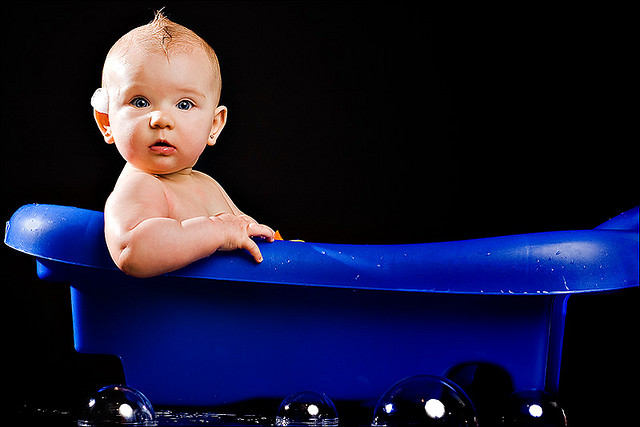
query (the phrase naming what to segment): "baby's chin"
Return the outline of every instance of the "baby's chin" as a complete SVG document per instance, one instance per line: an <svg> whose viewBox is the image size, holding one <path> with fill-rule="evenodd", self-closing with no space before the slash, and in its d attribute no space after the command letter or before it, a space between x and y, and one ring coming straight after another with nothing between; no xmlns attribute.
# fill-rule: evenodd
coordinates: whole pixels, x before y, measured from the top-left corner
<svg viewBox="0 0 640 427"><path fill-rule="evenodd" d="M143 172L153 175L165 175L178 174L191 173L193 165L190 166L186 165L180 165L169 167L150 167L147 165L142 165L130 162L127 162L134 168Z"/></svg>

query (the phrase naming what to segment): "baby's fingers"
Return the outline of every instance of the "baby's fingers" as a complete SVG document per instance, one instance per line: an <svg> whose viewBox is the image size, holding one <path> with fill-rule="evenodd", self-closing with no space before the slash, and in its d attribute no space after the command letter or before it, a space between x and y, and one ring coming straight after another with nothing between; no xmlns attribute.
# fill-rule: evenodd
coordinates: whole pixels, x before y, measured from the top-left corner
<svg viewBox="0 0 640 427"><path fill-rule="evenodd" d="M260 237L265 238L271 243L274 239L275 233L270 227L254 222L252 222L248 225L247 230L249 237L256 237ZM262 262L263 258L259 249L258 245L250 238L248 238L244 243L244 249L250 252L250 253L258 263Z"/></svg>
<svg viewBox="0 0 640 427"><path fill-rule="evenodd" d="M260 237L265 238L269 241L272 242L275 236L275 232L269 227L265 225L259 224L254 222L249 224L247 230L250 237Z"/></svg>
<svg viewBox="0 0 640 427"><path fill-rule="evenodd" d="M261 263L263 260L263 258L260 251L258 246L254 241L249 238L245 240L243 247L245 249L251 254L256 261L256 262Z"/></svg>

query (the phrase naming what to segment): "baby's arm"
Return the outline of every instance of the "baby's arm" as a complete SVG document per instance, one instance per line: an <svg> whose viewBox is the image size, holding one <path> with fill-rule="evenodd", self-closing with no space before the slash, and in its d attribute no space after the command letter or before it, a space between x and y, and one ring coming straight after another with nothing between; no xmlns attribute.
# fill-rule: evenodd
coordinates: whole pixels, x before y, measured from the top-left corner
<svg viewBox="0 0 640 427"><path fill-rule="evenodd" d="M229 214L223 214L212 217L198 217L180 221L169 218L169 208L162 186L154 177L143 174L134 174L123 179L116 187L105 206L105 235L110 254L119 268L128 274L138 277L149 277L178 269L207 256L218 250L247 249L259 263L263 260L257 244L250 238L257 236L273 241L273 231L268 227L258 224L248 217Z"/></svg>

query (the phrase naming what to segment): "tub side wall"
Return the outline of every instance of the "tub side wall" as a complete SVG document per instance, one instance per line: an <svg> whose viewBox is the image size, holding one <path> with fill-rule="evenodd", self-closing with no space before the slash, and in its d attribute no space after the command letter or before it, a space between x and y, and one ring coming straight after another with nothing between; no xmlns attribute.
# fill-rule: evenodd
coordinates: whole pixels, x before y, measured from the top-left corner
<svg viewBox="0 0 640 427"><path fill-rule="evenodd" d="M337 400L375 400L392 384L405 377L422 374L443 375L455 365L472 362L487 362L502 367L511 375L515 388L542 388L551 386L547 368L552 298L539 296L471 296L301 287L235 282L158 278L144 281L128 278L114 282L111 273L92 274L87 270L78 275L72 290L75 343L79 352L113 354L122 358L127 383L143 391L156 404L209 405L231 403L254 398L279 398L304 389L321 390Z"/></svg>

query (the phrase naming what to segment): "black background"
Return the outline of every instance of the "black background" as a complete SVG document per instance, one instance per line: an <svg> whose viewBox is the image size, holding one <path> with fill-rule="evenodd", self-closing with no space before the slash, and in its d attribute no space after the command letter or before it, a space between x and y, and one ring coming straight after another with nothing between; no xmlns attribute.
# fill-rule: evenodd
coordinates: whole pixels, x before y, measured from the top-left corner
<svg viewBox="0 0 640 427"><path fill-rule="evenodd" d="M221 102L229 108L229 121L215 147L206 149L196 168L215 177L244 212L282 232L285 238L327 242L383 244L431 242L534 232L591 228L637 205L637 140L632 61L637 51L628 11L612 8L511 6L437 9L401 2L13 2L3 8L2 16L1 211L5 222L21 204L39 202L101 210L124 163L113 146L104 143L94 123L88 100L99 84L103 60L110 46L125 32L152 19L153 10L166 6L168 17L196 31L215 48L221 63L223 85ZM33 260L3 246L2 261L5 266L3 352L8 354L6 392L19 407L64 407L97 385L116 381L120 374L114 359L76 354L73 350L68 288L37 281ZM637 288L615 294L579 296L570 299L560 395L574 426L590 420L628 421L633 416L632 401L637 398L637 360L630 355L637 336Z"/></svg>

